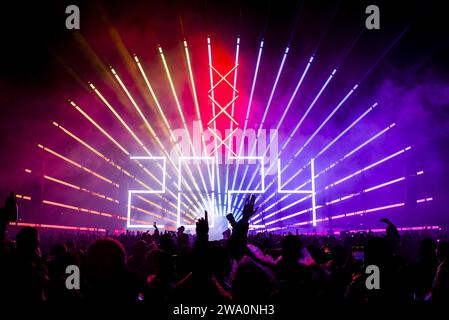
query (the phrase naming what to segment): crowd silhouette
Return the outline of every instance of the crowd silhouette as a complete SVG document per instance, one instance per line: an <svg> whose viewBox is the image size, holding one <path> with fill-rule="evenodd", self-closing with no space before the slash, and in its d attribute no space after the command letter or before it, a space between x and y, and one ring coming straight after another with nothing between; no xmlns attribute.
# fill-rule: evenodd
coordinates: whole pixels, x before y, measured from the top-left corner
<svg viewBox="0 0 449 320"><path fill-rule="evenodd" d="M145 232L125 232L117 235L91 232L63 232L47 234L32 227L24 227L16 233L15 239L8 237L8 223L11 218L6 212L14 206L9 198L1 212L0 287L1 301L6 303L45 304L83 303L136 304L149 307L154 312L167 312L167 306L180 303L196 305L213 304L277 304L286 310L318 302L325 305L329 303L358 304L398 303L429 304L449 301L449 243L443 231L419 231L400 233L392 222L385 218L386 230L385 234L364 233L348 233L337 236L261 233L248 235L249 219L256 211L255 196L246 198L241 220L235 221L228 215L232 228L223 233L224 239L217 241L209 241L208 213L197 221L194 235L187 234L182 226L175 232L160 232L155 225L154 230ZM66 267L74 264L80 268L81 282L80 290L68 290L66 286ZM369 290L365 283L367 275L364 268L369 265L377 265L380 270L380 290Z"/></svg>

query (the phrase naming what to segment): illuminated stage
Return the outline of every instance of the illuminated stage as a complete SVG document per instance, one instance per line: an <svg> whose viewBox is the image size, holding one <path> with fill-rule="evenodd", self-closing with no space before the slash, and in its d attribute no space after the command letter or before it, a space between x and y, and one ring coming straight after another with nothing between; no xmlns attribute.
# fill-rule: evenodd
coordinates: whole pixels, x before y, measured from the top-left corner
<svg viewBox="0 0 449 320"><path fill-rule="evenodd" d="M227 226L224 217L231 212L238 221L246 196L256 194L259 210L250 220L251 231L322 233L383 228L379 218L387 216L400 227L437 229L447 224L444 195L447 190L443 149L437 128L438 110L428 110L431 106L447 102L445 84L433 73L423 79L421 66L429 61L416 57L410 60L410 67L401 65L401 46L412 46L419 32L411 27L408 20L393 23L386 19L385 30L368 31L355 20L342 21L337 13L349 9L331 6L319 14L312 5L287 7L289 24L269 17L264 28L251 27L243 18L238 26L224 21L199 26L186 7L169 19L177 31L166 31L167 22L156 16L142 22L144 3L138 2L135 23L104 4L103 10L118 18L113 22L86 17L86 29L65 35L71 39L52 51L58 75L51 79L53 91L43 90L38 82L32 97L46 97L35 108L50 104L39 124L19 136L27 141L16 153L15 176L18 182L6 189L15 188L21 209L19 225L36 224L48 229L93 231L120 230L149 230L156 224L162 229L173 230L182 225L192 229L206 209L212 218L209 222L219 235ZM30 110L32 99L20 103L22 110ZM33 116L27 116L24 123L34 126ZM266 13L246 13L249 18ZM321 14L326 22L313 20ZM273 32L268 32L270 23L275 25ZM437 98L430 90L441 92Z"/></svg>

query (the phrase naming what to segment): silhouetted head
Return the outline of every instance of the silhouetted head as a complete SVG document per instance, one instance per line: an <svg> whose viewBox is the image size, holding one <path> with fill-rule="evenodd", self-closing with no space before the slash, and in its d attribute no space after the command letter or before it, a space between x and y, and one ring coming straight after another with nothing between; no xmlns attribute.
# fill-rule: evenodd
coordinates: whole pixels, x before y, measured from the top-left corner
<svg viewBox="0 0 449 320"><path fill-rule="evenodd" d="M365 248L364 253L364 259L366 265L383 265L388 264L393 256L393 252L391 246L386 238L376 237L369 240Z"/></svg>
<svg viewBox="0 0 449 320"><path fill-rule="evenodd" d="M188 234L183 233L179 235L178 234L177 242L179 247L188 247L190 243L190 240Z"/></svg>
<svg viewBox="0 0 449 320"><path fill-rule="evenodd" d="M76 252L76 244L75 240L71 239L70 239L66 241L65 240L65 244L67 248L68 253L69 252L73 252L72 253Z"/></svg>
<svg viewBox="0 0 449 320"><path fill-rule="evenodd" d="M168 233L164 233L166 234L161 235L160 240L160 248L164 251L171 254L174 250L174 242L172 236Z"/></svg>
<svg viewBox="0 0 449 320"><path fill-rule="evenodd" d="M89 248L87 258L89 272L91 273L93 280L95 277L100 278L106 278L111 277L121 272L125 269L125 251L121 243L111 238L104 238L96 240Z"/></svg>
<svg viewBox="0 0 449 320"><path fill-rule="evenodd" d="M264 268L249 258L245 256L239 263L232 285L232 295L235 300L239 302L260 303L272 301L277 291L277 287L275 278L268 269Z"/></svg>
<svg viewBox="0 0 449 320"><path fill-rule="evenodd" d="M145 256L145 261L146 271L148 275L172 275L174 271L174 266L173 259L170 255L159 249L151 249Z"/></svg>
<svg viewBox="0 0 449 320"><path fill-rule="evenodd" d="M64 243L58 243L54 245L51 251L51 254L56 258L63 258L67 253L68 252L67 247Z"/></svg>
<svg viewBox="0 0 449 320"><path fill-rule="evenodd" d="M309 253L311 258L319 264L321 264L327 262L324 252L320 249L320 247L314 244L310 244L306 246L308 253Z"/></svg>
<svg viewBox="0 0 449 320"><path fill-rule="evenodd" d="M339 265L343 265L346 262L347 258L347 252L344 246L340 245L338 245L333 248L332 248L331 252L333 260Z"/></svg>
<svg viewBox="0 0 449 320"><path fill-rule="evenodd" d="M37 229L33 227L24 227L16 234L16 239L17 253L25 255L34 255L38 254L39 242L39 234Z"/></svg>
<svg viewBox="0 0 449 320"><path fill-rule="evenodd" d="M281 252L283 259L291 261L296 261L300 259L301 255L301 251L303 247L301 240L296 236L292 235L287 235L289 236L284 237L282 241L281 248Z"/></svg>
<svg viewBox="0 0 449 320"><path fill-rule="evenodd" d="M432 260L436 258L436 253L437 245L436 241L431 238L426 238L421 241L418 254L421 260L427 260L432 259Z"/></svg>
<svg viewBox="0 0 449 320"><path fill-rule="evenodd" d="M87 260L85 271L86 277L86 282L85 289L86 299L96 303L114 306L117 304L125 304L137 301L138 292L136 279L134 274L128 271L125 260L126 256L125 251L121 243L111 238L102 238L95 241L88 249Z"/></svg>
<svg viewBox="0 0 449 320"><path fill-rule="evenodd" d="M144 256L147 250L147 243L143 240L138 240L138 241L134 243L131 249L131 254L135 256Z"/></svg>

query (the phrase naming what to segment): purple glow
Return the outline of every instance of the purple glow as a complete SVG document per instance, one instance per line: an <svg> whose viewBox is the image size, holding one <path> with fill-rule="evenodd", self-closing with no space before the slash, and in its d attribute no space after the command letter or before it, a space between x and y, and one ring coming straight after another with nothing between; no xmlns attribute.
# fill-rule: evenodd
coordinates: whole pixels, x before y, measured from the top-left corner
<svg viewBox="0 0 449 320"><path fill-rule="evenodd" d="M314 177L317 178L324 173L333 168L349 157L354 154L365 146L379 137L395 126L394 122L393 124L389 126L375 135L370 138L352 150L344 156L321 171ZM278 203L275 202L266 208L261 212L252 217L252 220L254 220L262 214L266 212ZM305 197L275 212L277 213L282 212L284 208L287 209L305 200L308 197ZM262 205L268 202L271 198L275 196L275 193L273 193L262 202ZM311 182L311 180L307 180L305 183L301 184L298 188L299 189L303 188L307 183ZM291 195L289 194L280 199L279 201L282 201L288 198ZM268 188L273 184L275 180L273 180L268 186ZM267 218L272 216L272 214L266 216ZM256 220L259 221L261 220Z"/></svg>
<svg viewBox="0 0 449 320"><path fill-rule="evenodd" d="M253 100L255 87L260 63L262 52L264 41L263 43L263 39L260 44L254 74L252 82L250 94L244 123L243 134L247 133L246 132L250 114L252 102ZM237 162L236 168L234 172L234 175L232 185L232 189L235 189L235 187L239 166L239 162ZM238 154L241 155L243 151L243 140L240 144Z"/></svg>
<svg viewBox="0 0 449 320"><path fill-rule="evenodd" d="M285 62L289 51L289 47L287 46L284 52L282 60L280 65L272 88L270 94L266 107L265 107L263 116L257 132L256 141L259 139L261 131L264 126L265 121L272 102L273 97L275 92L281 75L284 68ZM242 189L243 184L247 174L249 167L246 165L240 185L239 184L239 189ZM251 148L250 153L249 151L249 156L253 156L256 148L256 143L254 143ZM234 208L237 201L237 197L233 202L232 208ZM257 168L252 177L254 178L256 176ZM240 203L238 206L239 208L243 200L242 197ZM252 179L249 184L251 187Z"/></svg>

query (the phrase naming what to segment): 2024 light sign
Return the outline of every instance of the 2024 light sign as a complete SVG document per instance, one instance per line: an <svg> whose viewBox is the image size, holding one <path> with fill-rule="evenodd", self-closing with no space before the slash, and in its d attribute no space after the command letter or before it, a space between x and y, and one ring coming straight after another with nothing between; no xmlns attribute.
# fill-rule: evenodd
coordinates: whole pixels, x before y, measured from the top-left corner
<svg viewBox="0 0 449 320"><path fill-rule="evenodd" d="M188 161L202 161L206 163L211 170L210 181L210 190L208 195L212 199L210 204L212 208L215 208L215 179L216 157L178 157L177 210L177 227L181 226L181 213L182 195L183 191L182 186L183 174L182 165ZM152 224L132 224L131 219L132 197L136 194L146 194L161 195L166 193L166 174L167 157L136 156L130 158L136 160L145 160L157 162L162 162L162 181L160 189L152 190L128 190L127 217L127 228L143 228L152 227ZM246 160L259 161L260 165L260 174L261 180L259 189L228 189L223 191L227 197L227 207L226 211L230 213L232 196L235 194L261 194L265 193L265 164L264 157L254 156L231 156L229 159L237 162ZM316 202L315 179L314 159L311 159L310 164L311 189L296 189L292 190L282 189L281 172L281 160L277 159L277 193L284 194L310 194L312 202L312 224L316 227ZM214 211L210 216L211 227L214 227ZM187 227L192 227L195 225L187 225ZM262 224L260 227L264 227Z"/></svg>

